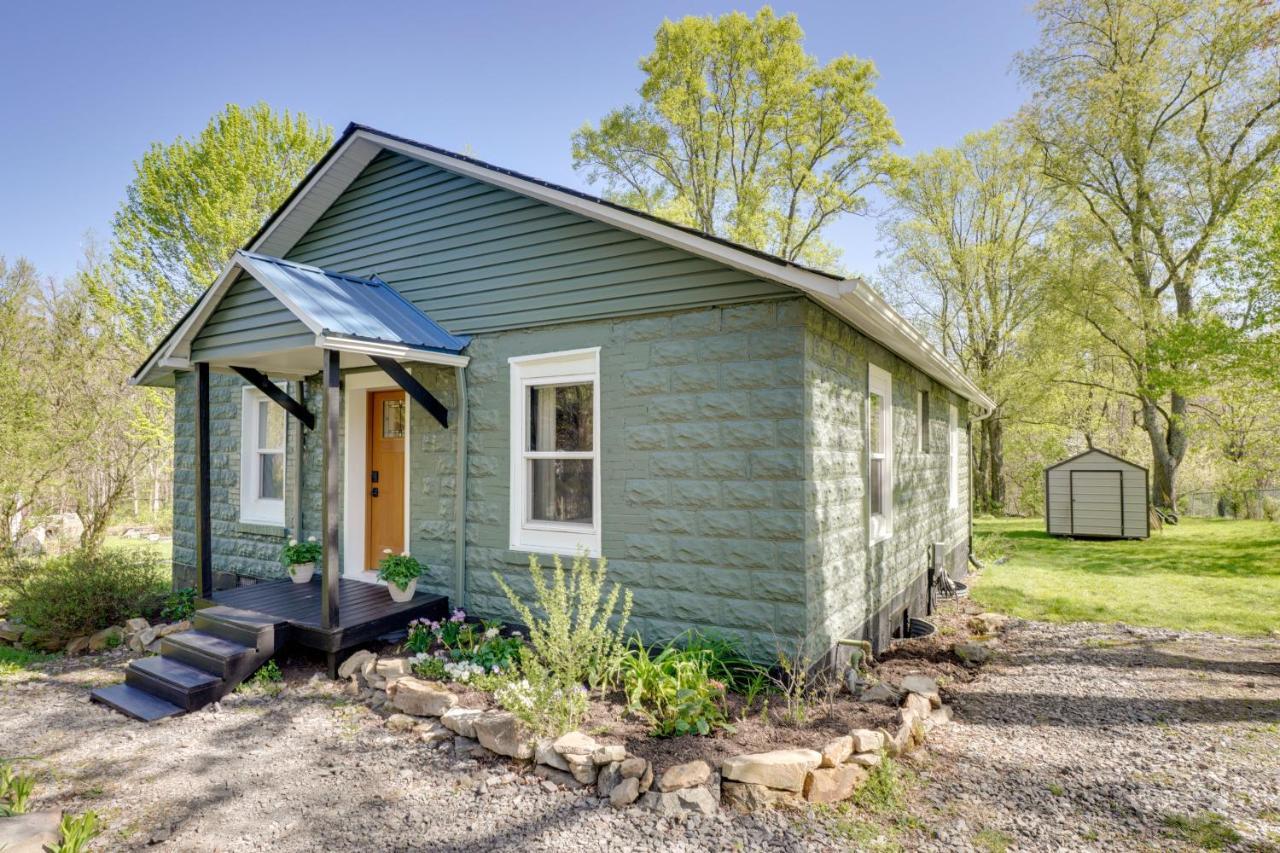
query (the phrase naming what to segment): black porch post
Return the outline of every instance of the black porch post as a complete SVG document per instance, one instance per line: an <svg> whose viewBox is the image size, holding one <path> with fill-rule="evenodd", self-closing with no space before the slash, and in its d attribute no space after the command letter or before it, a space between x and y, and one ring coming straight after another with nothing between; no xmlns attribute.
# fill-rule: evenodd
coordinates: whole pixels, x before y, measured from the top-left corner
<svg viewBox="0 0 1280 853"><path fill-rule="evenodd" d="M322 501L323 533L323 561L321 583L321 626L327 629L339 627L339 565L338 542L339 484L339 426L340 392L339 351L324 349L322 353L323 367L322 427L323 433L323 472L324 487ZM330 675L336 676L335 654L329 653Z"/></svg>
<svg viewBox="0 0 1280 853"><path fill-rule="evenodd" d="M212 600L213 586L211 546L210 501L210 398L209 364L202 362L195 364L196 382L195 488L195 558L200 598L207 600Z"/></svg>

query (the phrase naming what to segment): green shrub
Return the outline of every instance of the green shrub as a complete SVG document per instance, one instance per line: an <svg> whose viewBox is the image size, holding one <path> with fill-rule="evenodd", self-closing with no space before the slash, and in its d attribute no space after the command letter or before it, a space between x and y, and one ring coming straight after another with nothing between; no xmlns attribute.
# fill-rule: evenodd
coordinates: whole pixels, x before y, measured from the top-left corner
<svg viewBox="0 0 1280 853"><path fill-rule="evenodd" d="M377 576L378 578L403 590L424 574L426 568L406 551L399 554L394 554L388 549L384 549L384 556L379 565Z"/></svg>
<svg viewBox="0 0 1280 853"><path fill-rule="evenodd" d="M53 853L80 853L85 850L88 842L98 835L100 831L99 820L95 812L89 811L79 816L64 815L59 826L59 844L47 848Z"/></svg>
<svg viewBox="0 0 1280 853"><path fill-rule="evenodd" d="M748 658L737 641L713 632L706 633L693 629L676 640L685 650L701 652L707 656L708 666L711 677L725 684L728 690L745 696L757 694L766 680L766 670Z"/></svg>
<svg viewBox="0 0 1280 853"><path fill-rule="evenodd" d="M677 736L689 734L707 735L719 728L732 730L726 719L723 706L726 685L711 676L715 656L711 651L701 648L681 648L675 645L667 645L654 657L641 643L636 642L623 659L621 666L622 685L627 697L629 709L649 722L655 735L661 737Z"/></svg>
<svg viewBox="0 0 1280 853"><path fill-rule="evenodd" d="M166 622L178 622L192 618L196 610L195 604L197 592L194 588L189 587L172 591L165 597L159 612L160 618Z"/></svg>
<svg viewBox="0 0 1280 853"><path fill-rule="evenodd" d="M593 566L585 554L578 553L567 573L558 555L554 557L554 565L549 584L535 554L530 556L529 568L537 613L495 572L494 578L529 631L529 658L536 661L560 690L569 690L587 682L592 688L601 688L613 682L626 651L623 639L632 604L632 595L616 583L605 593L607 561L601 556ZM610 625L621 596L623 604L615 628Z"/></svg>
<svg viewBox="0 0 1280 853"><path fill-rule="evenodd" d="M30 627L66 637L81 636L156 610L166 592L168 584L167 571L161 559L154 551L140 548L105 548L95 552L80 550L27 565L27 571L19 579L10 606L12 618Z"/></svg>
<svg viewBox="0 0 1280 853"><path fill-rule="evenodd" d="M520 668L523 678L513 678L495 689L494 698L502 708L512 713L537 735L556 737L577 729L586 715L589 707L587 691L580 683L569 684L549 671L533 653L528 646L521 648Z"/></svg>

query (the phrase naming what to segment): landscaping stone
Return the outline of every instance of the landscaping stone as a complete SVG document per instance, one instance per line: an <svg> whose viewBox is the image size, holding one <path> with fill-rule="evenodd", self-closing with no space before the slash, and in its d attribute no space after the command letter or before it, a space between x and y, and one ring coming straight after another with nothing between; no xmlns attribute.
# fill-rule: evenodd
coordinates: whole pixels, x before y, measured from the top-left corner
<svg viewBox="0 0 1280 853"><path fill-rule="evenodd" d="M15 643L19 641L23 632L23 626L11 621L5 620L0 622L0 640L10 643Z"/></svg>
<svg viewBox="0 0 1280 853"><path fill-rule="evenodd" d="M569 755L564 757L569 766L569 773L583 785L594 783L598 774L596 767L590 756Z"/></svg>
<svg viewBox="0 0 1280 853"><path fill-rule="evenodd" d="M850 733L853 753L879 752L884 746L885 737L882 732L868 729L857 729Z"/></svg>
<svg viewBox="0 0 1280 853"><path fill-rule="evenodd" d="M835 803L849 798L868 778L868 772L863 768L855 764L847 764L842 766L815 769L809 773L804 786L804 796L807 801L813 803Z"/></svg>
<svg viewBox="0 0 1280 853"><path fill-rule="evenodd" d="M988 635L997 633L1004 628L1009 620L1008 616L1001 614L989 612L984 612L971 617L968 624L970 630L977 634Z"/></svg>
<svg viewBox="0 0 1280 853"><path fill-rule="evenodd" d="M986 663L991 657L992 653L989 647L982 643L973 641L958 643L953 647L953 653L967 666L975 667Z"/></svg>
<svg viewBox="0 0 1280 853"><path fill-rule="evenodd" d="M484 713L482 710L457 707L451 707L440 716L440 723L460 736L471 738L476 737L474 722Z"/></svg>
<svg viewBox="0 0 1280 853"><path fill-rule="evenodd" d="M563 772L569 772L569 765L565 758L555 750L553 741L549 739L541 739L535 746L535 761L540 764L552 767Z"/></svg>
<svg viewBox="0 0 1280 853"><path fill-rule="evenodd" d="M403 676L388 687L388 694L394 706L405 713L417 716L439 717L456 705L458 700L456 695L430 683L411 676Z"/></svg>
<svg viewBox="0 0 1280 853"><path fill-rule="evenodd" d="M941 702L938 686L934 679L920 674L912 674L902 678L899 687L910 694L914 694L924 697L933 707L937 707Z"/></svg>
<svg viewBox="0 0 1280 853"><path fill-rule="evenodd" d="M608 797L615 786L623 780L620 770L621 762L612 762L600 767L597 775L596 786L598 796L604 798ZM637 792L639 792L639 777L628 777L635 780L637 784Z"/></svg>
<svg viewBox="0 0 1280 853"><path fill-rule="evenodd" d="M368 686L377 689L383 688L386 684L386 680L383 676L379 675L376 668L378 661L376 657L366 661L360 668L360 673Z"/></svg>
<svg viewBox="0 0 1280 853"><path fill-rule="evenodd" d="M188 620L181 621L154 626L157 637L163 637L171 634L189 630L191 629L191 622Z"/></svg>
<svg viewBox="0 0 1280 853"><path fill-rule="evenodd" d="M620 744L609 744L598 747L591 755L591 760L597 765L602 765L615 762L619 762L626 757L626 751L624 746Z"/></svg>
<svg viewBox="0 0 1280 853"><path fill-rule="evenodd" d="M711 766L701 759L669 767L657 782L657 791L665 793L687 788L702 786L711 778Z"/></svg>
<svg viewBox="0 0 1280 853"><path fill-rule="evenodd" d="M863 689L858 698L860 702L873 703L897 704L900 693L891 686L883 682L878 682Z"/></svg>
<svg viewBox="0 0 1280 853"><path fill-rule="evenodd" d="M83 636L75 638L68 642L64 650L66 656L74 656L82 654L88 651L89 647L89 636Z"/></svg>
<svg viewBox="0 0 1280 853"><path fill-rule="evenodd" d="M419 723L414 730L420 739L429 745L433 745L453 739L453 732L436 722L435 721L424 723Z"/></svg>
<svg viewBox="0 0 1280 853"><path fill-rule="evenodd" d="M940 708L933 709L926 721L926 727L931 728L952 722L953 714L951 706L943 704Z"/></svg>
<svg viewBox="0 0 1280 853"><path fill-rule="evenodd" d="M900 711L900 719L904 720L919 719L927 719L933 708L932 703L923 695L916 693L909 693L906 698Z"/></svg>
<svg viewBox="0 0 1280 853"><path fill-rule="evenodd" d="M572 789L580 789L586 786L569 773L543 764L537 764L534 769L534 774L546 781Z"/></svg>
<svg viewBox="0 0 1280 853"><path fill-rule="evenodd" d="M399 713L389 716L385 723L387 729L392 731L399 732L411 731L418 725L418 721L413 717L406 714Z"/></svg>
<svg viewBox="0 0 1280 853"><path fill-rule="evenodd" d="M137 633L151 626L147 619L139 617L135 617L125 621L124 628L125 632L130 634Z"/></svg>
<svg viewBox="0 0 1280 853"><path fill-rule="evenodd" d="M359 672L365 664L371 661L376 662L377 655L371 651L362 649L354 653L348 657L340 664L337 675L341 679L347 679Z"/></svg>
<svg viewBox="0 0 1280 853"><path fill-rule="evenodd" d="M881 763L882 757L880 751L872 752L857 753L851 756L849 760L850 763L869 768L877 766Z"/></svg>
<svg viewBox="0 0 1280 853"><path fill-rule="evenodd" d="M684 817L691 814L714 815L718 806L715 798L707 788L697 787L666 793L651 790L640 799L640 805L664 817Z"/></svg>
<svg viewBox="0 0 1280 853"><path fill-rule="evenodd" d="M532 758L534 754L534 743L516 717L508 712L486 711L474 720L474 726L477 738L482 746L500 755L524 760Z"/></svg>
<svg viewBox="0 0 1280 853"><path fill-rule="evenodd" d="M599 746L593 738L581 732L570 732L556 739L552 745L556 752L565 757L572 755L589 757Z"/></svg>
<svg viewBox="0 0 1280 853"><path fill-rule="evenodd" d="M8 817L0 818L0 849L6 853L43 853L47 846L51 849L55 849L60 839L59 828L61 813L55 810L42 810Z"/></svg>
<svg viewBox="0 0 1280 853"><path fill-rule="evenodd" d="M854 745L852 736L843 736L827 743L821 750L821 767L829 768L838 766L845 762L853 751Z"/></svg>
<svg viewBox="0 0 1280 853"><path fill-rule="evenodd" d="M97 632L90 636L88 645L89 651L98 652L117 646L123 641L125 631L119 626L111 626Z"/></svg>
<svg viewBox="0 0 1280 853"><path fill-rule="evenodd" d="M637 757L629 757L620 762L619 771L622 778L639 778L644 775L648 767L648 763L645 759Z"/></svg>
<svg viewBox="0 0 1280 853"><path fill-rule="evenodd" d="M822 756L816 751L809 749L790 749L735 756L726 759L721 766L721 773L724 779L761 785L777 789L797 792L802 791L807 773L819 766Z"/></svg>
<svg viewBox="0 0 1280 853"><path fill-rule="evenodd" d="M635 778L627 778L622 780L612 788L608 796L610 805L615 808L621 808L631 804L640 796L639 785L639 780Z"/></svg>
<svg viewBox="0 0 1280 853"><path fill-rule="evenodd" d="M390 680L412 674L410 662L405 658L378 658L375 663L375 673L385 679Z"/></svg>
<svg viewBox="0 0 1280 853"><path fill-rule="evenodd" d="M804 802L800 792L784 791L757 784L728 781L721 781L721 796L723 804L741 812L751 812L777 805L800 805Z"/></svg>

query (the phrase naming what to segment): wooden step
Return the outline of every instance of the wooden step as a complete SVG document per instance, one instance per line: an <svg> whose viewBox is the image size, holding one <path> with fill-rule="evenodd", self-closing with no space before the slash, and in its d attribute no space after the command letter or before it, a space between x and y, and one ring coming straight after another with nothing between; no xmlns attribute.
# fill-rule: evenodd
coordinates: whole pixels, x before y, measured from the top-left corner
<svg viewBox="0 0 1280 853"><path fill-rule="evenodd" d="M283 635L288 626L287 620L257 612L225 606L215 606L198 611L194 617L193 624L196 629L264 652L278 648L282 645Z"/></svg>
<svg viewBox="0 0 1280 853"><path fill-rule="evenodd" d="M194 630L167 635L161 641L161 655L175 660L233 682L244 667L247 657L256 652L255 648L201 630Z"/></svg>
<svg viewBox="0 0 1280 853"><path fill-rule="evenodd" d="M152 656L133 660L126 671L126 684L153 694L188 711L195 710L221 698L225 683L222 678L174 659L162 656Z"/></svg>
<svg viewBox="0 0 1280 853"><path fill-rule="evenodd" d="M121 713L138 720L149 722L183 713L185 709L173 703L125 683L94 689L90 695L91 701L106 705Z"/></svg>

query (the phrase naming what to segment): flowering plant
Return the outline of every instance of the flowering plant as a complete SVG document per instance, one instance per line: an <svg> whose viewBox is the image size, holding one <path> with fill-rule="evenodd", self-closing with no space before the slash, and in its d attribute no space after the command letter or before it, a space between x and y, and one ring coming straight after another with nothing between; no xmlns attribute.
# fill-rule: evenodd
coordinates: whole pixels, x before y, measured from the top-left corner
<svg viewBox="0 0 1280 853"><path fill-rule="evenodd" d="M300 542L296 539L290 539L287 545L281 550L281 563L293 574L292 567L299 564L313 563L319 560L322 554L322 548L313 535L304 542Z"/></svg>
<svg viewBox="0 0 1280 853"><path fill-rule="evenodd" d="M383 550L384 556L379 565L378 578L403 590L407 588L410 583L424 574L424 566L407 551L397 555L388 548Z"/></svg>
<svg viewBox="0 0 1280 853"><path fill-rule="evenodd" d="M466 670L468 678L457 678L465 670L456 668L447 672L447 676L462 683L469 683L471 674L495 675L515 669L523 642L523 636L515 630L503 637L500 623L488 621L477 624L467 622L466 612L456 608L448 619L437 621L417 619L410 622L405 647L415 654L415 660L434 657L452 664L473 666L476 671ZM426 664L434 670L434 665Z"/></svg>

